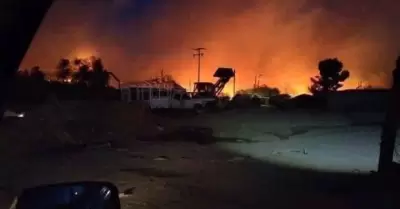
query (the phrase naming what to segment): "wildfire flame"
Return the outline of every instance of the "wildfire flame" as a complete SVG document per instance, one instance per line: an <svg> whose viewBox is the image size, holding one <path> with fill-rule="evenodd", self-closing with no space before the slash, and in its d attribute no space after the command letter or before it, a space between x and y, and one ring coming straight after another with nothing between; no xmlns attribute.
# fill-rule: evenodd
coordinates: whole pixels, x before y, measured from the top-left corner
<svg viewBox="0 0 400 209"><path fill-rule="evenodd" d="M384 86L400 44L395 44L400 31L388 23L398 14L399 1L385 1L375 2L356 0L357 3L339 0L335 4L342 5L334 8L327 8L323 1L307 0L292 1L288 0L242 0L220 1L205 0L198 4L191 1L172 1L167 4L148 3L146 8L139 8L134 15L128 16L133 13L130 9L138 5L125 0L117 1L93 1L83 4L79 1L57 1L50 11L25 58L22 66L27 68L38 65L45 69L53 69L61 56L73 58L88 57L94 55L103 59L105 66L123 81L143 80L158 75L162 68L184 87L191 89L188 82L197 80L197 59L193 58L193 48L202 47L207 48L201 60L201 81L216 82L212 76L217 67L231 67L237 70L236 90L252 88L256 74L263 74L259 84L278 88L283 92L294 95L307 93L311 77L318 74L318 61L327 58L338 57L351 74L342 89L357 87L361 81L373 86ZM233 94L233 84L231 80L224 90L226 94ZM57 34L53 31L64 31ZM386 53L389 56L378 56Z"/></svg>

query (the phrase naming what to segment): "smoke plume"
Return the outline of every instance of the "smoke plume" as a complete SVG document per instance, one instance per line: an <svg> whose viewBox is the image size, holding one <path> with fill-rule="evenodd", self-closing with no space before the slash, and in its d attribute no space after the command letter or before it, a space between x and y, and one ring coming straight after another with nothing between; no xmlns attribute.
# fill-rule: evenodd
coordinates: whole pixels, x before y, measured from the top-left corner
<svg viewBox="0 0 400 209"><path fill-rule="evenodd" d="M61 0L56 2L43 23L21 67L28 67L39 65L48 70L54 69L60 57L83 57L93 55L103 58L105 65L124 81L139 80L158 75L162 69L171 74L185 87L197 79L197 60L193 58L192 48L207 47L202 62L201 80L213 81L213 73L217 67L234 67L237 72L237 89L251 87L257 75L261 75L259 83L277 87L292 94L305 93L310 82L309 78L318 73L317 64L319 60L330 57L338 57L351 73L349 80L345 82L345 88L354 88L361 82L376 86L387 86L388 73L392 70L400 42L396 40L400 32L395 22L400 16L396 10L400 5L399 1L383 0L379 1L365 0L344 1L312 0L197 0L116 0L108 2L104 1L73 1ZM231 87L227 86L226 92L231 92Z"/></svg>

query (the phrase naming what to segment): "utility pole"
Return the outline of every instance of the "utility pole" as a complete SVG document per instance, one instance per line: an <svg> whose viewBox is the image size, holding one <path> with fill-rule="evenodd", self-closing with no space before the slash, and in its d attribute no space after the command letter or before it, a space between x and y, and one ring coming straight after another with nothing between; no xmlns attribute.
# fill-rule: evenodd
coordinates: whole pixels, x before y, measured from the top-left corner
<svg viewBox="0 0 400 209"><path fill-rule="evenodd" d="M196 51L195 52L193 55L194 59L196 57L198 57L198 75L197 82L200 82L200 77L201 61L201 57L205 56L204 55L203 50L207 50L204 48L196 48L192 50Z"/></svg>
<svg viewBox="0 0 400 209"><path fill-rule="evenodd" d="M233 72L234 70L233 84L233 93L232 97L234 97L236 93L236 71L234 68Z"/></svg>
<svg viewBox="0 0 400 209"><path fill-rule="evenodd" d="M257 84L257 88L261 87L260 86L260 79L262 76L262 74L259 74L258 77Z"/></svg>
<svg viewBox="0 0 400 209"><path fill-rule="evenodd" d="M254 85L254 89L259 88L260 82L260 78L262 75L263 74L258 74L255 76Z"/></svg>
<svg viewBox="0 0 400 209"><path fill-rule="evenodd" d="M383 123L381 137L380 151L378 168L378 172L384 174L389 174L393 167L393 155L396 141L397 131L399 112L400 98L399 100L400 90L400 58L399 56L396 62L396 67L392 74L393 78L393 82L392 87L390 91L388 108L385 119Z"/></svg>

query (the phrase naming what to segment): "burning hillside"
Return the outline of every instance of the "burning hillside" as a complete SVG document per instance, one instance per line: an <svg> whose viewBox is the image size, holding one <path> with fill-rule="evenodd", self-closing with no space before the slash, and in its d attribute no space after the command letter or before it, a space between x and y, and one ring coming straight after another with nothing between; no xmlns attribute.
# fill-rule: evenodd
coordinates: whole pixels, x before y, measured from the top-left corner
<svg viewBox="0 0 400 209"><path fill-rule="evenodd" d="M52 69L61 57L68 55L72 57L94 55L101 57L107 67L125 81L145 79L159 73L161 69L174 76L186 88L197 79L197 60L193 58L192 48L201 47L207 48L202 61L202 80L213 81L212 74L220 66L236 68L237 74L236 90L253 86L255 75L263 74L260 83L278 87L282 91L294 94L305 93L310 83L310 78L318 73L317 66L319 60L330 57L338 57L352 74L345 84L345 88L355 88L361 81L374 86L384 85L400 44L393 42L400 33L390 20L398 18L398 13L394 9L399 3L393 1L385 0L379 2L365 1L348 2L338 1L334 4L327 1L305 0L298 1L282 0L253 0L189 1L179 0L168 2L155 0L153 1L134 0L128 1L102 2L58 1L50 11L23 63L23 67L39 65L46 69ZM231 92L232 84L227 84L226 91Z"/></svg>

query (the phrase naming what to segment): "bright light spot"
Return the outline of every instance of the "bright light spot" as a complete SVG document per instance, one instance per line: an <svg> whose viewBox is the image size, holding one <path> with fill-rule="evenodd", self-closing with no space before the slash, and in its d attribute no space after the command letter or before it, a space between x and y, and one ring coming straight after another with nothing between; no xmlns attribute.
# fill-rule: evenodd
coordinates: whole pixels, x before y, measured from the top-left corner
<svg viewBox="0 0 400 209"><path fill-rule="evenodd" d="M72 53L69 54L68 58L73 59L77 58L81 59L85 59L89 58L93 56L99 56L98 52L92 47L88 46L84 47L83 47L75 49Z"/></svg>
<svg viewBox="0 0 400 209"><path fill-rule="evenodd" d="M3 115L3 117L15 117L22 118L24 117L24 113L17 113L13 111L7 110L6 110Z"/></svg>
<svg viewBox="0 0 400 209"><path fill-rule="evenodd" d="M303 84L305 85L294 85L288 93L289 94L293 96L300 95L300 94L304 94L308 93L308 89L307 84Z"/></svg>
<svg viewBox="0 0 400 209"><path fill-rule="evenodd" d="M282 140L271 134L264 134L260 142L248 143L221 143L220 146L224 149L240 154L250 156L256 159L274 164L307 169L317 170L325 172L363 173L367 173L377 170L378 159L379 155L380 127L356 127L349 129L344 126L341 128L329 128L316 130L300 135L293 136L286 140ZM394 161L400 161L400 156L394 154Z"/></svg>

